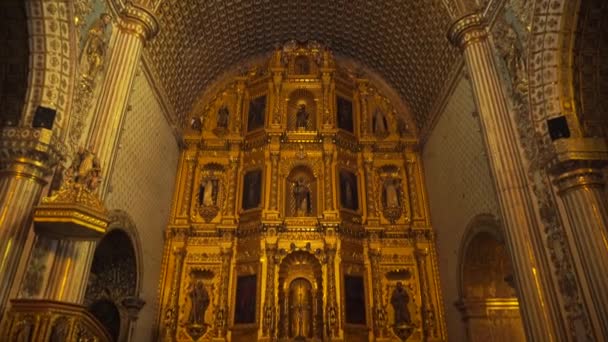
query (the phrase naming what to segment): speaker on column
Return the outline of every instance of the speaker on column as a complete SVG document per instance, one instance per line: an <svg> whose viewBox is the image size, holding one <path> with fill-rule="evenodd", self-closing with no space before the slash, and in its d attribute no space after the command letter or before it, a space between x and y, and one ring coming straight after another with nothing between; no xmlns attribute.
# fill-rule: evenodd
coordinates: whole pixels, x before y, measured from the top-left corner
<svg viewBox="0 0 608 342"><path fill-rule="evenodd" d="M570 138L570 133L568 123L565 116L560 116L547 120L548 129L551 139L554 140L565 138Z"/></svg>
<svg viewBox="0 0 608 342"><path fill-rule="evenodd" d="M35 128L41 128L52 129L56 114L56 110L47 107L39 106L36 110L33 120L32 127Z"/></svg>

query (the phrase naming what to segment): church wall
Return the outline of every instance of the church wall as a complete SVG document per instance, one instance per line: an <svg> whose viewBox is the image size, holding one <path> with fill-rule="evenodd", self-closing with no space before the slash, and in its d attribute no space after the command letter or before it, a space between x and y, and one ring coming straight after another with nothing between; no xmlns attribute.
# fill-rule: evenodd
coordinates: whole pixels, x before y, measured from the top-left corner
<svg viewBox="0 0 608 342"><path fill-rule="evenodd" d="M437 248L439 263L439 271L446 314L446 320L449 339L453 341L464 341L466 334L465 327L461 319L461 314L453 304L459 299L458 289L460 278L459 251L465 230L473 218L480 214L492 214L497 217L499 216L497 199L493 185L482 139L478 118L473 114L476 110L469 81L463 77L458 83L435 127L431 133L423 149L423 159L432 223L437 235Z"/></svg>
<svg viewBox="0 0 608 342"><path fill-rule="evenodd" d="M139 234L142 249L140 266L143 270L141 282L141 297L146 303L139 315L132 338L133 341L151 341L154 321L157 308L156 298L161 267L163 246L163 231L168 219L176 174L179 151L175 138L149 82L142 72L135 79L129 102L131 108L126 115L113 172L110 176L110 192L105 199L108 209L120 209L125 211L133 218Z"/></svg>

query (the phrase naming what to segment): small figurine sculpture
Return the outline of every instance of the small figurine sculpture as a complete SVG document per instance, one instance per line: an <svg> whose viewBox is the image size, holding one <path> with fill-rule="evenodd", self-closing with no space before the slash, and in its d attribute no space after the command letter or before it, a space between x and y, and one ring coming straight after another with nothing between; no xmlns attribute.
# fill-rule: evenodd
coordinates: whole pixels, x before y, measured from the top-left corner
<svg viewBox="0 0 608 342"><path fill-rule="evenodd" d="M299 177L293 185L293 191L295 202L295 210L296 216L307 216L312 212L311 195L309 185L303 177Z"/></svg>
<svg viewBox="0 0 608 342"><path fill-rule="evenodd" d="M208 294L204 286L203 282L199 280L190 285L190 290L188 294L190 298L191 302L191 307L188 322L189 324L198 325L204 325L204 315L210 302Z"/></svg>
<svg viewBox="0 0 608 342"><path fill-rule="evenodd" d="M82 185L91 192L96 190L101 180L101 170L98 159L96 157L90 150L80 147L70 166L66 171L65 180L68 183L74 183Z"/></svg>
<svg viewBox="0 0 608 342"><path fill-rule="evenodd" d="M393 292L391 298L391 303L393 307L394 311L394 323L396 327L403 324L409 324L411 321L410 314L407 306L410 299L408 294L406 290L401 282L397 282L396 287Z"/></svg>
<svg viewBox="0 0 608 342"><path fill-rule="evenodd" d="M224 128L224 129L228 128L229 112L228 108L224 105L218 110L217 117L217 128Z"/></svg>
<svg viewBox="0 0 608 342"><path fill-rule="evenodd" d="M309 114L306 110L306 105L304 104L300 104L299 108L296 114L296 126L298 129L303 128L301 129L306 129L308 125L309 118Z"/></svg>
<svg viewBox="0 0 608 342"><path fill-rule="evenodd" d="M81 57L81 63L85 76L90 80L94 80L99 72L103 69L103 66L107 48L106 33L106 27L110 24L112 17L106 13L102 13L99 18L90 26Z"/></svg>
<svg viewBox="0 0 608 342"><path fill-rule="evenodd" d="M373 130L374 134L378 136L382 136L386 135L387 131L387 122L386 117L384 113L381 109L378 108L374 111L373 116Z"/></svg>

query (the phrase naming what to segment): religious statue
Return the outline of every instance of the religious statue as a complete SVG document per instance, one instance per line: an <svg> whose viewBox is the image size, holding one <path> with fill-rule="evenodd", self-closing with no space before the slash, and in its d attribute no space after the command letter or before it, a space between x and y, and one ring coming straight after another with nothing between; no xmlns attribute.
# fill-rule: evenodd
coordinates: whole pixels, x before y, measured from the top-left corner
<svg viewBox="0 0 608 342"><path fill-rule="evenodd" d="M388 127L386 117L383 111L379 108L378 108L374 111L372 120L373 130L374 134L381 136L385 135L387 133Z"/></svg>
<svg viewBox="0 0 608 342"><path fill-rule="evenodd" d="M400 206L400 202L399 180L397 179L391 178L384 181L383 187L383 203L385 208L395 208Z"/></svg>
<svg viewBox="0 0 608 342"><path fill-rule="evenodd" d="M218 110L217 115L217 128L224 128L224 129L228 128L229 112L228 108L224 105Z"/></svg>
<svg viewBox="0 0 608 342"><path fill-rule="evenodd" d="M199 204L203 206L215 206L217 203L218 183L218 179L207 179L202 181L199 190Z"/></svg>
<svg viewBox="0 0 608 342"><path fill-rule="evenodd" d="M203 281L198 280L193 283L191 283L190 288L188 295L190 297L191 305L188 323L194 325L204 325L204 315L209 305L210 301L207 291L204 287Z"/></svg>
<svg viewBox="0 0 608 342"><path fill-rule="evenodd" d="M192 117L190 123L190 127L194 130L200 133L201 131L202 133L202 121L200 117Z"/></svg>
<svg viewBox="0 0 608 342"><path fill-rule="evenodd" d="M411 321L410 314L407 306L410 299L408 294L406 290L401 282L397 282L396 287L393 292L391 296L391 303L393 307L394 313L394 322L395 326L404 325L408 325Z"/></svg>
<svg viewBox="0 0 608 342"><path fill-rule="evenodd" d="M298 110L296 114L296 126L298 129L303 128L301 129L306 129L308 125L309 118L309 114L306 110L306 105L304 104L300 104Z"/></svg>
<svg viewBox="0 0 608 342"><path fill-rule="evenodd" d="M102 13L99 18L89 28L81 57L81 64L83 68L83 72L89 80L94 80L99 72L103 67L105 57L107 48L106 33L106 29L111 20L111 16L106 13Z"/></svg>
<svg viewBox="0 0 608 342"><path fill-rule="evenodd" d="M295 201L295 210L296 216L306 216L310 215L312 211L311 194L309 186L304 177L300 176L293 184L293 193Z"/></svg>
<svg viewBox="0 0 608 342"><path fill-rule="evenodd" d="M101 180L101 170L99 162L95 155L90 150L80 147L71 164L66 171L66 181L81 184L90 191L96 190Z"/></svg>

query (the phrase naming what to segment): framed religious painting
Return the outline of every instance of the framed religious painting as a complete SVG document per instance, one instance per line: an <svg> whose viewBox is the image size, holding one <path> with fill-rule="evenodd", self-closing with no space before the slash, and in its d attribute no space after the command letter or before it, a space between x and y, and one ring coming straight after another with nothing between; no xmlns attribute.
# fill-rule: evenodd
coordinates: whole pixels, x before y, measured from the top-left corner
<svg viewBox="0 0 608 342"><path fill-rule="evenodd" d="M338 128L349 132L354 134L353 112L353 108L352 101L344 97L338 96L337 99L337 124Z"/></svg>
<svg viewBox="0 0 608 342"><path fill-rule="evenodd" d="M237 277L236 284L235 308L234 315L234 324L250 324L256 322L257 294L257 276L253 274L251 275L242 275Z"/></svg>
<svg viewBox="0 0 608 342"><path fill-rule="evenodd" d="M243 182L243 186L242 209L245 210L253 209L259 207L261 203L262 183L262 170L257 169L249 171L244 175Z"/></svg>
<svg viewBox="0 0 608 342"><path fill-rule="evenodd" d="M250 132L260 128L264 128L265 119L266 99L266 95L260 96L251 100L249 104L249 107L247 123L247 132Z"/></svg>
<svg viewBox="0 0 608 342"><path fill-rule="evenodd" d="M359 207L358 206L358 199L357 178L355 174L349 171L345 170L340 170L339 173L340 199L340 203L341 207L350 210L357 211Z"/></svg>

